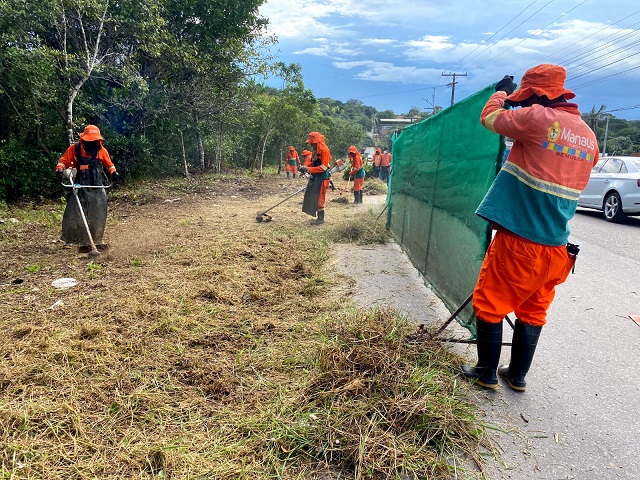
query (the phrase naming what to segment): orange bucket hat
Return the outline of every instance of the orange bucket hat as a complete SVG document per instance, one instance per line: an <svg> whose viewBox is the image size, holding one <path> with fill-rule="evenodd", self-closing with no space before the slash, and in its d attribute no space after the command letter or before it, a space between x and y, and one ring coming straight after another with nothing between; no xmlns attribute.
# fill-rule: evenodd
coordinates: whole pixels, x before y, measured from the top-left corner
<svg viewBox="0 0 640 480"><path fill-rule="evenodd" d="M348 153L351 154L351 153L355 154L359 153L356 147L352 145L348 149Z"/></svg>
<svg viewBox="0 0 640 480"><path fill-rule="evenodd" d="M512 105L516 105L533 95L546 96L552 100L562 96L567 100L575 97L575 93L563 86L566 78L566 70L562 67L558 65L548 64L541 64L526 71L522 78L519 88L510 95L506 97L506 101Z"/></svg>
<svg viewBox="0 0 640 480"><path fill-rule="evenodd" d="M311 144L315 144L319 143L324 140L324 136L321 133L317 132L311 132L308 134L308 138L306 142L307 143Z"/></svg>
<svg viewBox="0 0 640 480"><path fill-rule="evenodd" d="M80 139L87 142L99 140L104 140L102 136L98 127L94 125L87 125L84 130L84 132L79 135Z"/></svg>

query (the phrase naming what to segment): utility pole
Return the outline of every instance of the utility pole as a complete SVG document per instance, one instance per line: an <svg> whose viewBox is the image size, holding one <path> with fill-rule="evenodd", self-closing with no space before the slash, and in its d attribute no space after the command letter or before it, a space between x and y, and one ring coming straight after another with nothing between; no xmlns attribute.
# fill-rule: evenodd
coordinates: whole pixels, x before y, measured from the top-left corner
<svg viewBox="0 0 640 480"><path fill-rule="evenodd" d="M432 87L433 92L431 101L423 97L421 98L431 106L429 107L432 111L432 115L436 113L435 97L436 87Z"/></svg>
<svg viewBox="0 0 640 480"><path fill-rule="evenodd" d="M452 87L451 101L451 105L453 105L454 101L455 89L455 85L459 82L456 82L456 77L464 76L468 76L467 75L466 71L464 74L450 73L448 74L442 73L441 77L442 76L447 76L452 77L452 82L446 85Z"/></svg>
<svg viewBox="0 0 640 480"><path fill-rule="evenodd" d="M608 132L609 120L610 119L608 115L606 121L606 126L605 130L603 146L603 154L607 155L606 154L606 148Z"/></svg>

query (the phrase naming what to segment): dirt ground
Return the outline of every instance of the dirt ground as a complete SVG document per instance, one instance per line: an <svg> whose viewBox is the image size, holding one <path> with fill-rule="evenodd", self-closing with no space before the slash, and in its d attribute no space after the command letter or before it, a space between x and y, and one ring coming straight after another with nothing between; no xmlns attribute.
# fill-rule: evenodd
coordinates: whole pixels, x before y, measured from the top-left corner
<svg viewBox="0 0 640 480"><path fill-rule="evenodd" d="M0 474L12 478L170 478L194 478L193 472L208 472L204 479L267 478L249 472L272 472L262 455L266 450L278 457L297 439L288 436L298 415L299 397L315 359L323 321L345 315L355 298L364 305L394 301L399 310L413 318L440 317L443 313L434 295L415 292L422 282L414 273L404 273L399 249L394 244L378 249L348 244L329 249L333 242L321 240L339 224L354 218L377 218L384 207L384 195L372 195L365 184L364 205L355 205L346 181L336 180L337 190L328 192L325 226L310 226L310 217L301 212L302 193L269 211L272 221L257 223L256 216L302 188L307 181L275 176L253 178L228 176L180 181L173 185L147 182L134 189L115 189L109 193L109 214L104 240L110 247L94 260L73 249L64 249L59 236L63 207L60 203L34 204L0 211L0 329ZM54 287L54 280L71 277L78 283L69 289ZM280 478L310 478L295 470ZM457 397L459 388L447 386Z"/></svg>

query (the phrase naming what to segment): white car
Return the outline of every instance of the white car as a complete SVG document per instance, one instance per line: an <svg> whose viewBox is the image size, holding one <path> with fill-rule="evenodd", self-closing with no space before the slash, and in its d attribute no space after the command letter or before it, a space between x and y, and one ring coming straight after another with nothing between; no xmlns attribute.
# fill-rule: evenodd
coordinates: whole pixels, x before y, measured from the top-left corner
<svg viewBox="0 0 640 480"><path fill-rule="evenodd" d="M612 222L619 222L624 220L626 216L640 216L640 157L613 156L601 158L593 168L587 185L578 199L578 206L581 207L597 209L603 212L605 220Z"/></svg>

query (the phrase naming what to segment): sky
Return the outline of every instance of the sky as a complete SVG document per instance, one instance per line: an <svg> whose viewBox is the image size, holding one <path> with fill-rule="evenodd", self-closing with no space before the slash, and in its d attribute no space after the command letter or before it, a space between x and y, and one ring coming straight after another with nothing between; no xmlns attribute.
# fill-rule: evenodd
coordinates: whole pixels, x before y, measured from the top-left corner
<svg viewBox="0 0 640 480"><path fill-rule="evenodd" d="M433 105L445 108L451 104L453 73L455 77L454 101L459 101L510 74L518 84L526 69L542 63L560 64L567 69L566 87L574 91L581 112L587 113L602 106L615 117L631 120L640 119L640 3L635 0L438 0L268 0L260 8L260 14L269 20L269 32L277 35L278 43L271 50L278 61L301 64L304 86L311 89L317 98L329 97L344 102L355 99L380 111L389 109L400 115L415 107L422 111L432 111Z"/></svg>

